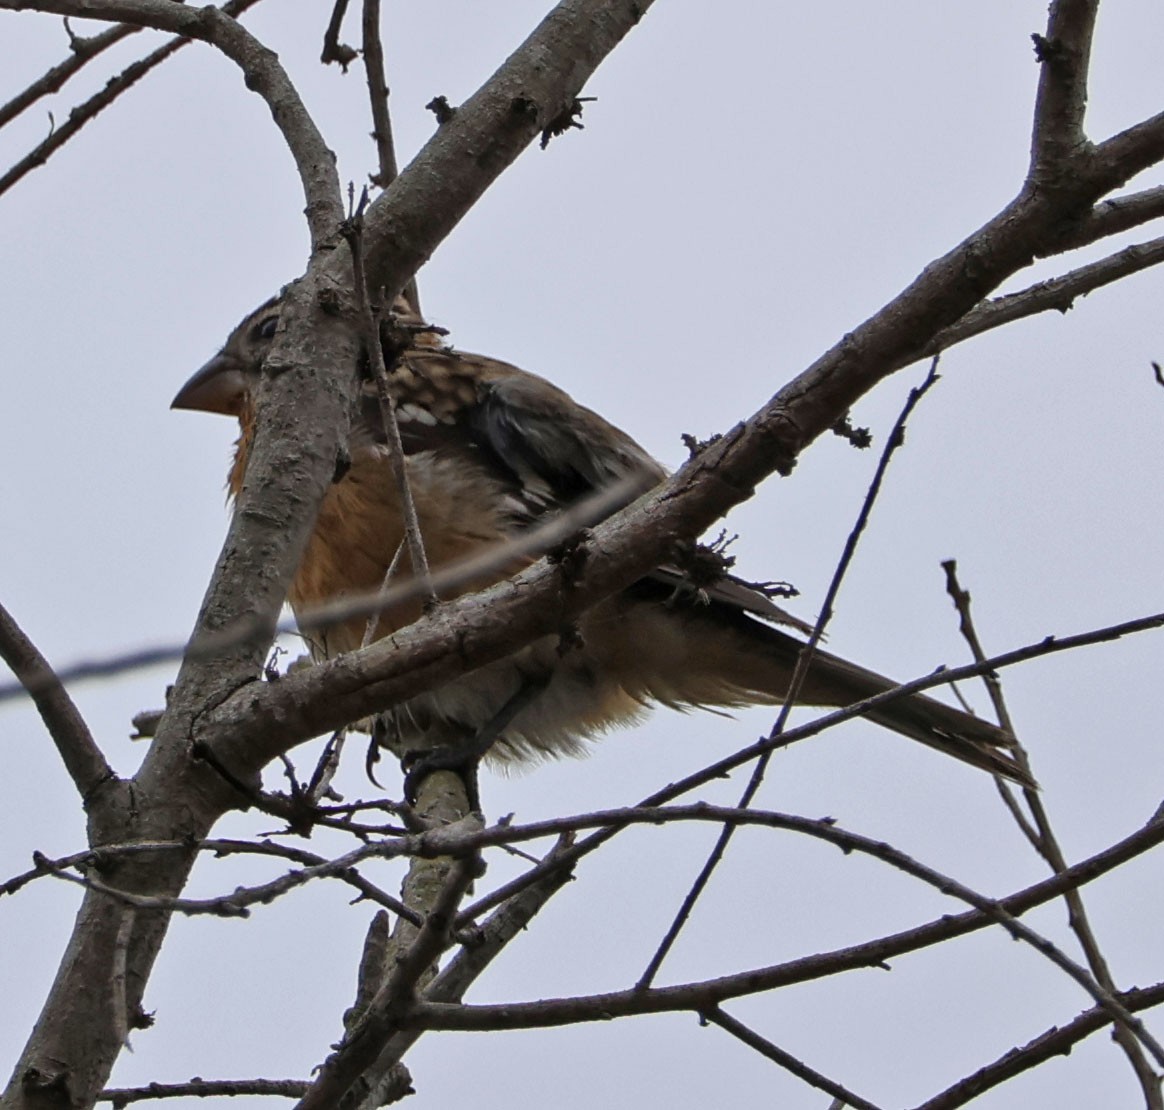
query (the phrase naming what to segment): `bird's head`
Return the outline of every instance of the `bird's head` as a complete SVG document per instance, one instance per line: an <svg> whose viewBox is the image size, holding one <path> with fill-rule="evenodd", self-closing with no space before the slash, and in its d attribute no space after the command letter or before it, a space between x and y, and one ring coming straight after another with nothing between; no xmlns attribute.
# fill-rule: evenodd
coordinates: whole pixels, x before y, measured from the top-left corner
<svg viewBox="0 0 1164 1110"><path fill-rule="evenodd" d="M249 403L257 394L262 365L272 345L280 320L283 300L277 295L248 315L230 334L220 351L185 383L171 403L171 409L211 412L243 417ZM412 345L439 347L444 330L426 324L403 296L398 296L380 328L386 356Z"/></svg>
<svg viewBox="0 0 1164 1110"><path fill-rule="evenodd" d="M185 383L170 404L173 409L211 412L242 417L248 401L257 391L261 366L270 348L279 323L282 301L276 296L247 316L231 333L220 351Z"/></svg>

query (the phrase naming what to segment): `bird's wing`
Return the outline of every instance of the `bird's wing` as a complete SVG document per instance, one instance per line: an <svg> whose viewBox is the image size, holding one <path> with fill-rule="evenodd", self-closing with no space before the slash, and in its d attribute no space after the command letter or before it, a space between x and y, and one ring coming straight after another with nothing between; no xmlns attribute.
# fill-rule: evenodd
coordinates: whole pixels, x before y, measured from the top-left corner
<svg viewBox="0 0 1164 1110"><path fill-rule="evenodd" d="M667 472L633 439L547 381L498 360L449 350L412 348L401 354L390 372L390 390L395 399L406 454L428 451L459 452L487 468L517 501L525 524L613 488L616 492L603 506L605 516L626 504L663 479ZM375 430L374 439L382 439L382 425L373 385L366 387L362 416Z"/></svg>
<svg viewBox="0 0 1164 1110"><path fill-rule="evenodd" d="M601 517L613 513L665 478L668 472L630 436L547 381L499 360L434 346L410 347L399 356L390 372L390 387L396 403L406 453L429 451L462 452L484 466L505 486L516 507L514 524L523 528L595 494L613 491L601 504ZM701 560L698 548L693 557L663 564L641 584L654 594L673 603L721 606L806 633L812 628L773 603L767 592ZM366 419L381 428L373 386L367 388Z"/></svg>

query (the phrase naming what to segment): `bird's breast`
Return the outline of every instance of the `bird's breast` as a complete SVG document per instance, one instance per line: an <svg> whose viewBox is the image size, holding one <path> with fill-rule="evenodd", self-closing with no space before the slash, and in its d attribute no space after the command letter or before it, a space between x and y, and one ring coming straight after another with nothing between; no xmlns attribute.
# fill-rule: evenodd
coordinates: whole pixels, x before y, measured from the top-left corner
<svg viewBox="0 0 1164 1110"><path fill-rule="evenodd" d="M299 619L309 610L346 596L380 589L395 558L394 584L412 578L411 568L405 545L403 516L389 457L382 447L367 447L358 452L347 474L326 493L311 537L289 591L289 600ZM429 451L407 456L407 472L429 566L435 572L461 564L486 548L511 542L512 517L507 489L476 461ZM313 638L316 654L326 657L361 646L367 621L362 617L346 621ZM500 568L486 573L469 572L441 588L441 596L446 598L477 590L506 578L532 560L517 555ZM374 636L379 638L416 620L423 608L417 596L382 614Z"/></svg>

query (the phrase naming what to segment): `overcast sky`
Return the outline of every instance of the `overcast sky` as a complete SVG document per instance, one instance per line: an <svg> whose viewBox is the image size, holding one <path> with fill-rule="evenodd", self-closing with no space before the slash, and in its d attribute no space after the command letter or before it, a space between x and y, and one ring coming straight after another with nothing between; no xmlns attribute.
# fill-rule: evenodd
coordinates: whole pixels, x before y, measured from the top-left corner
<svg viewBox="0 0 1164 1110"><path fill-rule="evenodd" d="M1028 35L1044 28L1046 0L802 4L660 0L587 87L586 127L522 156L419 273L423 306L461 348L494 354L552 379L676 466L685 431L704 438L740 420L1015 194L1024 174L1037 69ZM225 58L191 45L1 199L0 599L57 664L188 636L228 521L222 490L235 428L225 419L167 411L171 395L245 313L303 270L308 248L301 189L266 108ZM837 607L829 648L900 679L967 660L938 563L956 556L989 651L1160 611L1164 544L1159 487L1164 400L1149 363L1164 359L1159 310L1164 274L1152 271L1051 314L969 343L944 357L941 382L917 412ZM145 998L158 1021L117 1064L117 1085L203 1077L306 1076L339 1035L369 914L337 884L297 893L243 921L176 920ZM1036 953L991 931L861 972L727 1007L785 1048L884 1107L910 1105L1091 1005L1084 993ZM421 1110L469 1096L478 1107L775 1106L824 1110L830 1100L686 1014L511 1036L427 1036L409 1057ZM1006 675L1006 692L1069 860L1079 860L1143 825L1160 802L1161 638L1153 635L1030 664ZM778 756L758 803L874 835L994 896L1044 876L985 775L861 722ZM660 981L710 977L871 938L961 907L880 864L783 834L742 833ZM470 994L470 1001L518 1000L629 986L637 978L715 836L705 828L629 832L591 860ZM590 757L482 782L486 812L526 819L629 803L767 731L771 710L722 717L658 712L644 729L608 737ZM744 576L795 582L798 615L812 619L877 459L827 437L729 519ZM538 21L548 0L385 4L389 78L402 161L432 134L431 97L465 100ZM83 815L37 717L26 705L0 704L7 772L0 780L0 880L27 867L33 849L57 856L84 847ZM327 5L265 0L245 22L279 52L338 157L342 180L363 181L374 162L361 78L317 64ZM14 1060L43 1001L80 897L75 888L44 880L0 905L0 1061ZM1164 7L1155 0L1108 0L1099 22L1087 128L1095 140L1164 108ZM1121 987L1160 981L1164 877L1158 852L1087 888L1086 900ZM1136 1106L1140 1094L1124 1057L1103 1034L981 1100L991 1108ZM132 714L161 704L171 667L74 690L116 769L132 774L144 750L128 740ZM66 35L51 17L0 13L1 101L65 56ZM923 366L886 382L853 413L881 441ZM49 104L56 119L156 39L135 35ZM49 130L43 104L0 134L0 166L10 165ZM200 866L190 891L204 897L274 872L218 863ZM1050 905L1028 919L1076 955L1061 905ZM262 816L232 815L221 829L236 836L272 827ZM347 796L371 795L356 757L342 775ZM700 796L730 803L742 787L735 779ZM514 871L495 856L485 885ZM1062 270L1062 262L1023 274L1022 283ZM239 1098L238 1110L278 1103Z"/></svg>

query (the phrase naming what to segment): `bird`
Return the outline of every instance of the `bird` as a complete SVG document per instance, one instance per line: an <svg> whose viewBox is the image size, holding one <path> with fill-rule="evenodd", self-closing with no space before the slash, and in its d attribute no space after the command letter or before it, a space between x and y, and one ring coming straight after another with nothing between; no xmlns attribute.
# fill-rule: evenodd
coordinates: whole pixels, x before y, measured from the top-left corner
<svg viewBox="0 0 1164 1110"><path fill-rule="evenodd" d="M484 759L504 765L584 752L603 733L639 722L654 705L724 711L751 705L782 703L809 626L773 603L770 592L730 574L729 561L710 549L687 544L687 553L583 613L567 645L561 635L546 636L520 650L392 707L378 718L379 740L413 765L405 796L415 794L415 774ZM452 578L441 600L482 589L532 564L541 555L521 542L539 527L612 489L601 510L606 516L665 479L668 471L629 435L545 379L497 359L457 350L400 297L380 325L388 391L395 405L409 483L429 564L437 571L494 547L507 554L488 569ZM340 598L381 589L390 570L408 580L404 524L377 384L365 365L354 407L346 466L327 491L287 595L297 619ZM262 397L260 371L280 326L282 302L275 296L242 320L215 356L180 388L171 408L234 415L241 426L227 480L228 496L236 501L242 489ZM1014 737L989 722L916 692L868 710L868 719L975 767L1031 787L1034 782L1013 755ZM802 705L846 707L898 685L884 676L818 649L797 698ZM306 636L315 660L325 660L361 647L369 619L350 616ZM417 619L423 603L415 598L380 614L371 637L380 638Z"/></svg>

